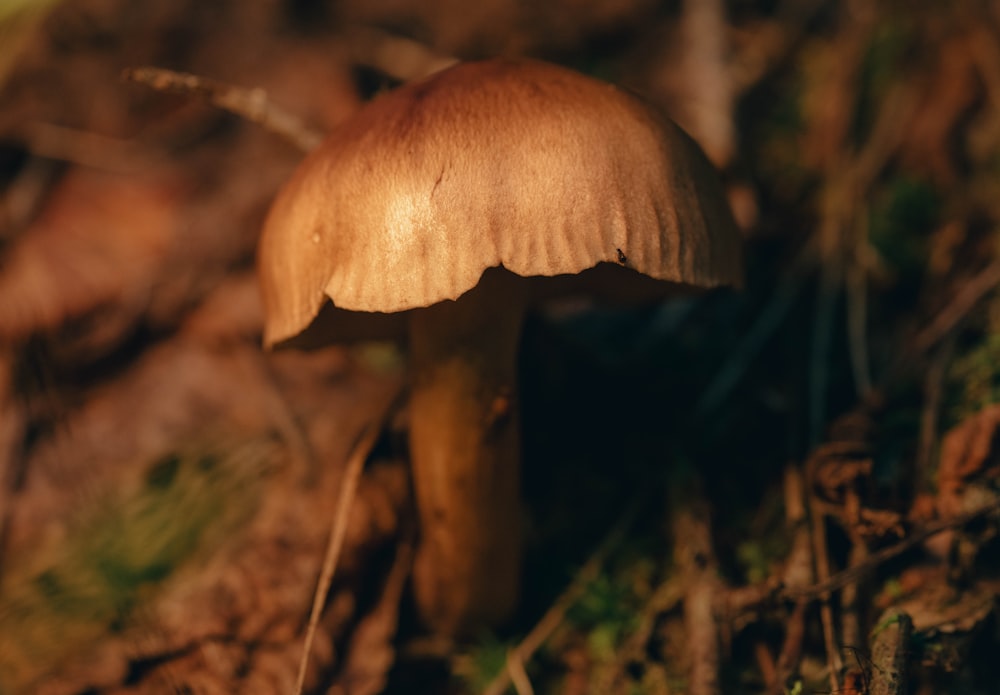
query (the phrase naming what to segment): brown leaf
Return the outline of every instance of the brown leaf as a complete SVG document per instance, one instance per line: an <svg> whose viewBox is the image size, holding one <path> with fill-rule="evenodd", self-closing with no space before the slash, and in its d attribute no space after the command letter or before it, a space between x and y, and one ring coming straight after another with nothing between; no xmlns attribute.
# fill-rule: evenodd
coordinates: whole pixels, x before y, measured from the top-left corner
<svg viewBox="0 0 1000 695"><path fill-rule="evenodd" d="M945 435L942 442L938 472L939 510L946 517L956 512L960 506L961 492L968 482L988 469L995 467L998 463L996 442L1000 424L1000 403L988 407L954 427Z"/></svg>
<svg viewBox="0 0 1000 695"><path fill-rule="evenodd" d="M98 342L111 343L140 316L156 276L155 269L163 259L177 221L178 190L163 180L128 178L81 169L71 171L58 186L40 217L0 259L0 337L9 342L21 341L35 333L54 331L67 322L103 310L102 320L93 329L105 336ZM119 331L106 330L110 321Z"/></svg>

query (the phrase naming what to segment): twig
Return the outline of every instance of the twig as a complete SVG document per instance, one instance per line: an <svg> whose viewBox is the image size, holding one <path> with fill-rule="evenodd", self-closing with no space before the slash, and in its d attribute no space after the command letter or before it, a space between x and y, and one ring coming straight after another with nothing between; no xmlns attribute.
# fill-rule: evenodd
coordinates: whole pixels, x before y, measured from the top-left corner
<svg viewBox="0 0 1000 695"><path fill-rule="evenodd" d="M855 223L855 256L847 263L845 281L847 300L847 332L849 343L849 353L856 391L864 402L871 396L873 385L870 371L867 329L868 314L867 299L867 277L868 271L861 259L857 258L857 248L861 246L866 247L868 243L868 216L864 208Z"/></svg>
<svg viewBox="0 0 1000 695"><path fill-rule="evenodd" d="M793 544L786 563L783 580L785 585L791 587L802 587L812 583L814 575L812 559L812 550L805 504L805 485L801 469L790 466L785 469L784 484L784 495L787 524L793 531ZM771 678L764 677L770 694L781 695L785 692L786 680L798 669L805 637L807 600L799 599L796 604L786 624L785 637Z"/></svg>
<svg viewBox="0 0 1000 695"><path fill-rule="evenodd" d="M637 628L627 638L616 654L613 666L589 688L589 692L604 693L617 692L616 687L625 676L628 663L645 660L650 641L662 615L671 610L683 600L683 589L682 582L674 573L658 585L639 612ZM766 598L758 597L757 605L762 604ZM771 596L777 592L771 591ZM730 609L730 614L736 612ZM727 598L731 598L731 591Z"/></svg>
<svg viewBox="0 0 1000 695"><path fill-rule="evenodd" d="M141 170L154 161L155 153L132 141L68 127L32 120L20 126L11 133L31 153L48 159L71 163L113 173L133 173Z"/></svg>
<svg viewBox="0 0 1000 695"><path fill-rule="evenodd" d="M846 583L840 595L841 617L841 643L848 645L858 645L862 643L861 612L862 589L860 579ZM868 554L868 549L861 538L851 533L851 547L848 560L848 566L852 567L863 563Z"/></svg>
<svg viewBox="0 0 1000 695"><path fill-rule="evenodd" d="M448 67L458 62L455 57L439 53L419 42L370 27L359 27L349 31L351 51L355 60L404 82L423 78Z"/></svg>
<svg viewBox="0 0 1000 695"><path fill-rule="evenodd" d="M574 579L517 647L508 656L508 663L512 657L518 659L522 664L527 662L564 620L566 612L580 597L597 576L608 555L620 542L641 508L641 500L636 500L629 507L577 573ZM483 691L483 695L501 695L511 683L511 672L506 668L495 676Z"/></svg>
<svg viewBox="0 0 1000 695"><path fill-rule="evenodd" d="M829 352L832 336L834 310L840 290L851 277L850 266L858 263L857 246L868 242L858 234L851 249L847 248L847 231L855 227L859 216L858 201L863 200L880 172L902 143L905 128L901 127L911 112L918 92L912 81L894 86L883 100L870 135L861 149L829 174L823 198L823 212L818 241L820 249L821 271L817 297L809 375L810 421L810 441L814 444L820 440L822 428L826 420L826 404ZM867 395L865 371L858 371L866 362L867 347L860 351L858 345L853 345L852 358L856 373L862 376L858 381L860 394ZM858 322L858 316L852 316L850 305L847 316L848 334L852 335L851 321ZM856 293L859 281L854 279ZM862 330L859 338L865 338ZM859 269L861 276L866 271Z"/></svg>
<svg viewBox="0 0 1000 695"><path fill-rule="evenodd" d="M955 341L953 337L943 343L932 358L924 380L924 402L921 415L918 449L916 453L916 469L915 474L918 491L928 491L932 483L932 463L939 436L938 427L943 394L944 379L954 351Z"/></svg>
<svg viewBox="0 0 1000 695"><path fill-rule="evenodd" d="M703 416L709 414L725 402L769 339L781 324L805 285L817 262L814 244L808 244L785 271L766 308L759 315L749 330L735 345L726 363L707 386L696 406L696 412Z"/></svg>
<svg viewBox="0 0 1000 695"><path fill-rule="evenodd" d="M258 125L282 138L304 152L310 151L322 141L324 134L305 125L299 118L279 107L269 100L265 91L260 88L249 89L226 84L222 82L191 74L177 72L161 68L145 66L125 69L121 75L124 80L146 85L157 91L198 95L214 106L230 112Z"/></svg>
<svg viewBox="0 0 1000 695"><path fill-rule="evenodd" d="M978 302L1000 283L1000 259L996 259L989 265L972 278L963 284L962 288L945 308L938 313L928 326L917 335L913 344L917 353L924 353L953 331Z"/></svg>
<svg viewBox="0 0 1000 695"><path fill-rule="evenodd" d="M715 604L720 585L712 542L708 509L696 493L694 498L677 512L673 517L674 555L685 585L684 610L684 623L687 642L686 651L690 656L688 691L691 695L717 695L721 692L719 682L720 655L719 650L719 630Z"/></svg>
<svg viewBox="0 0 1000 695"><path fill-rule="evenodd" d="M525 669L524 663L514 650L509 650L507 655L506 666L517 695L535 695L529 678Z"/></svg>
<svg viewBox="0 0 1000 695"><path fill-rule="evenodd" d="M753 643L753 651L756 662L764 683L769 684L778 682L775 659L768 646L765 640L759 639ZM781 691L780 689L777 694L780 695Z"/></svg>
<svg viewBox="0 0 1000 695"><path fill-rule="evenodd" d="M718 168L725 168L732 160L736 138L734 120L735 87L728 64L730 51L726 7L722 0L686 0L683 5L680 27L683 55L679 68L684 80L684 99L682 105L687 127L711 160Z"/></svg>
<svg viewBox="0 0 1000 695"><path fill-rule="evenodd" d="M899 125L915 99L916 88L908 84L895 89L887 96L872 135L865 147L836 175L837 181L830 183L829 199L824 212L827 235L835 238L819 239L814 235L783 274L771 300L747 333L738 342L727 362L706 388L696 407L696 412L703 417L724 403L768 340L778 328L820 261L829 257L829 250L839 244L839 221L845 219L857 196L855 192L867 190L881 168L898 148L904 130ZM814 372L811 391L818 400L825 392L825 366ZM833 293L840 283L840 275L827 275L824 285L829 287L825 296L828 303L833 299ZM827 341L821 336L814 340L814 359L825 359ZM811 412L815 414L820 408L812 407Z"/></svg>
<svg viewBox="0 0 1000 695"><path fill-rule="evenodd" d="M960 527L972 521L1000 510L1000 501L950 519L931 524L920 530L911 533L909 537L893 545L882 549L870 555L862 562L833 575L826 580L805 588L786 587L781 594L788 599L814 599L839 589L893 558L918 545L930 537L947 530Z"/></svg>
<svg viewBox="0 0 1000 695"><path fill-rule="evenodd" d="M374 445L383 426L397 406L404 393L404 388L399 388L389 400L380 417L373 419L359 434L352 448L345 470L336 506L336 512L311 611L294 691L295 695L301 695L304 685L309 656L318 624L336 568L346 534L350 513L365 462Z"/></svg>
<svg viewBox="0 0 1000 695"><path fill-rule="evenodd" d="M817 597L821 600L820 614L829 670L831 692L838 692L840 688L840 675L843 667L833 622L833 615L830 603L830 592L824 592ZM825 517L813 492L808 495L810 502L812 547L816 574L821 585L830 578L830 568L826 536Z"/></svg>
<svg viewBox="0 0 1000 695"><path fill-rule="evenodd" d="M900 612L892 612L882 618L872 637L872 676L870 686L870 695L903 695L908 692L907 685L907 658L909 650L909 642L913 632L913 623L908 614Z"/></svg>
<svg viewBox="0 0 1000 695"><path fill-rule="evenodd" d="M838 249L826 254L821 265L815 306L808 374L808 428L809 444L811 448L821 441L827 418L826 411L827 389L830 355L832 344L834 320L834 312L840 291L845 264ZM836 220L830 224L838 224Z"/></svg>

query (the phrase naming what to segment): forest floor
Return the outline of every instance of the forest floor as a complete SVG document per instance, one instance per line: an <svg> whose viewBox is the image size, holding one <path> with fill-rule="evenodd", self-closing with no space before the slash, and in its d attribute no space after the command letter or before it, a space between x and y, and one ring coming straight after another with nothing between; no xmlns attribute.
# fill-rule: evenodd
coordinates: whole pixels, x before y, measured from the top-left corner
<svg viewBox="0 0 1000 695"><path fill-rule="evenodd" d="M327 542L352 455L367 457L305 675L306 693L774 693L994 693L1000 678L1000 534L1000 5L987 2L928 2L557 0L545 3L354 0L145 0L10 0L0 3L0 694L292 693ZM330 132L376 95L458 59L524 55L556 62L640 93L688 129L722 173L746 249L746 286L629 311L541 309L526 325L521 352L526 559L519 612L503 629L457 645L432 638L417 621L408 582L417 529L406 457L407 406L389 406L407 382L405 348L385 343L265 352L255 266L256 243L270 202L304 154L293 142L209 103L205 90L167 91L123 79L124 71L149 65L255 90L317 132ZM359 436L375 427L380 435L359 451Z"/></svg>

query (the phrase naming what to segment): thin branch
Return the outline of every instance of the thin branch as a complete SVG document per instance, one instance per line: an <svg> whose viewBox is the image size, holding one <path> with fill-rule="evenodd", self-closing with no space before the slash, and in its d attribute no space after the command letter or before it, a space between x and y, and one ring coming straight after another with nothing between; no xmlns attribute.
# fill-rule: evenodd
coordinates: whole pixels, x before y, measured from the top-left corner
<svg viewBox="0 0 1000 695"><path fill-rule="evenodd" d="M807 601L801 600L796 603L792 613L786 623L785 635L779 656L774 667L774 672L771 679L765 680L768 684L768 692L774 695L782 695L787 692L786 683L789 678L798 668L801 659L806 630L806 615Z"/></svg>
<svg viewBox="0 0 1000 695"><path fill-rule="evenodd" d="M841 632L841 644L854 645L862 644L862 621L861 617L863 592L860 580L854 580L846 584L841 592L840 597L841 614L840 618ZM857 534L851 534L851 547L848 559L848 566L852 567L863 563L868 554L868 548Z"/></svg>
<svg viewBox="0 0 1000 695"><path fill-rule="evenodd" d="M137 172L149 167L156 159L157 153L133 141L39 121L30 121L13 130L10 135L34 155L48 159L75 164L103 171L126 174Z"/></svg>
<svg viewBox="0 0 1000 695"><path fill-rule="evenodd" d="M658 585L650 597L639 611L636 629L626 639L616 654L614 665L601 677L591 685L590 692L607 693L616 692L618 685L625 676L627 667L631 663L645 660L650 641L659 623L660 616L671 610L683 600L683 583L677 575L671 574ZM759 605L765 601L765 597L747 597L747 601ZM729 604L725 607L732 616L737 611ZM729 592L725 598L731 599L733 592ZM773 595L777 592L773 590L769 593Z"/></svg>
<svg viewBox="0 0 1000 695"><path fill-rule="evenodd" d="M867 333L868 307L867 269L861 259L857 257L857 248L868 245L868 218L867 211L862 209L855 223L855 253L846 266L847 332L849 343L849 353L856 391L863 402L868 400L873 388L871 375Z"/></svg>
<svg viewBox="0 0 1000 695"><path fill-rule="evenodd" d="M305 153L317 146L324 137L323 133L309 127L297 117L271 102L263 89L238 87L200 76L154 67L146 66L126 69L121 75L124 80L145 85L157 91L170 92L199 96L212 105L237 115L281 137Z"/></svg>
<svg viewBox="0 0 1000 695"><path fill-rule="evenodd" d="M385 74L405 82L429 76L458 62L455 57L437 52L422 43L370 27L357 27L349 31L351 52L355 60L362 64L370 66Z"/></svg>
<svg viewBox="0 0 1000 695"><path fill-rule="evenodd" d="M841 686L840 677L843 666L835 630L829 591L818 595L821 602L820 614L829 670L831 692L838 692ZM810 493L808 497L810 503L813 556L816 572L820 586L830 579L829 551L827 546L826 525L825 515L814 493Z"/></svg>
<svg viewBox="0 0 1000 695"><path fill-rule="evenodd" d="M574 579L517 647L508 655L508 664L514 657L523 664L529 661L535 653L564 621L567 610L579 599L586 589L596 578L611 551L618 546L637 515L641 505L639 500L633 502L577 573ZM511 683L511 673L506 667L491 681L483 691L483 695L501 695Z"/></svg>
<svg viewBox="0 0 1000 695"><path fill-rule="evenodd" d="M1000 259L996 259L972 278L963 284L962 288L945 308L938 313L928 326L923 329L916 337L913 344L918 353L924 353L950 334L980 300L1000 284Z"/></svg>
<svg viewBox="0 0 1000 695"><path fill-rule="evenodd" d="M960 527L981 517L1000 511L1000 501L950 519L931 524L910 534L906 539L871 554L862 562L833 575L826 580L805 588L786 587L781 593L786 599L815 599L839 589L888 561L904 553L932 536L947 530Z"/></svg>
<svg viewBox="0 0 1000 695"><path fill-rule="evenodd" d="M918 492L928 491L932 483L932 465L934 453L938 446L940 414L944 395L944 380L954 352L955 342L953 337L946 340L936 351L927 370L924 382L924 403L921 415L918 449L916 453L915 474Z"/></svg>
<svg viewBox="0 0 1000 695"><path fill-rule="evenodd" d="M336 506L336 511L326 553L314 597L294 691L295 695L301 695L304 685L309 656L318 625L335 572L340 553L345 539L351 510L365 462L373 447L386 421L394 411L404 394L404 388L399 388L389 400L381 415L370 422L359 434L354 444L346 466Z"/></svg>
<svg viewBox="0 0 1000 695"><path fill-rule="evenodd" d="M801 250L796 258L784 272L766 308L759 313L756 320L749 330L734 346L726 363L704 390L696 406L696 412L703 416L711 413L725 402L788 314L795 300L800 294L817 263L815 244L810 242Z"/></svg>
<svg viewBox="0 0 1000 695"><path fill-rule="evenodd" d="M810 448L815 446L822 438L827 419L826 406L830 356L832 344L835 310L842 283L845 264L839 252L836 250L828 254L821 265L815 305L808 373L808 431ZM831 224L839 225L841 220L832 220ZM841 232L834 232L839 237Z"/></svg>
<svg viewBox="0 0 1000 695"><path fill-rule="evenodd" d="M785 471L783 487L787 525L793 532L792 548L785 565L782 579L785 585L791 587L806 586L814 582L814 572L812 558L812 549L805 503L805 482L801 469L789 465ZM784 693L787 680L799 668L805 637L807 600L798 600L786 624L785 637L771 677L765 676L769 694L780 695Z"/></svg>
<svg viewBox="0 0 1000 695"><path fill-rule="evenodd" d="M684 601L683 618L687 642L685 650L690 656L688 690L691 695L718 695L721 691L719 681L720 660L719 627L715 609L716 599L721 585L711 539L711 530L708 509L696 491L673 516L674 554L684 585Z"/></svg>
<svg viewBox="0 0 1000 695"><path fill-rule="evenodd" d="M509 650L507 656L507 671L510 675L511 680L518 695L534 695L534 691L522 660L514 650Z"/></svg>

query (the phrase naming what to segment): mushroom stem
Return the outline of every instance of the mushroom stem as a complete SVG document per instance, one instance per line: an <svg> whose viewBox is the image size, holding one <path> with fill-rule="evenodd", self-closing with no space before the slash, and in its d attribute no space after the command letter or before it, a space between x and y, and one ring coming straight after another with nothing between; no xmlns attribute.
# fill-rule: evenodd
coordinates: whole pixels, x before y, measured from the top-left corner
<svg viewBox="0 0 1000 695"><path fill-rule="evenodd" d="M515 402L517 352L526 301L509 272L503 270L486 272L478 286L455 301L445 301L414 312L409 323L413 377L410 412L410 452L422 535L414 567L414 590L418 608L427 625L440 634L454 636L501 621L512 612L518 596L521 556L519 442L519 420Z"/></svg>

